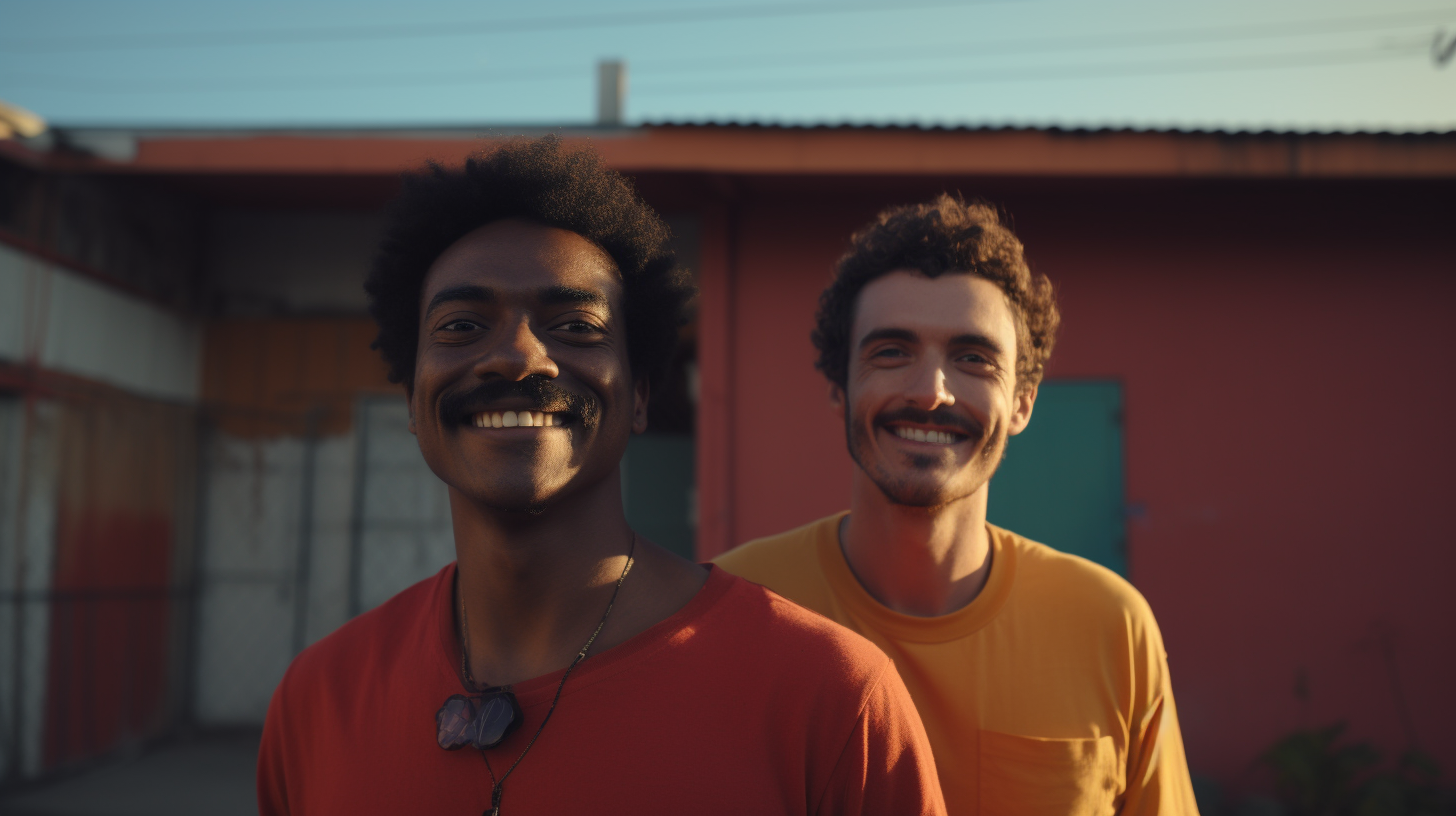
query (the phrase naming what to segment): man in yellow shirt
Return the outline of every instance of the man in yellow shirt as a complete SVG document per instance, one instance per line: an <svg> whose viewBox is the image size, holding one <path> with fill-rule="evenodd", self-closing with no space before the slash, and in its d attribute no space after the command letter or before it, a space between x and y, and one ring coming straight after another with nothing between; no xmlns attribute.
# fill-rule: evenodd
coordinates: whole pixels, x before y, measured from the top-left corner
<svg viewBox="0 0 1456 816"><path fill-rule="evenodd" d="M944 196L927 204L888 210L855 236L821 302L813 339L855 463L850 510L777 536L750 542L718 558L719 566L778 592L868 637L893 658L919 709L931 742L949 811L960 816L1080 816L1084 814L1197 814L1161 637L1149 605L1129 583L1102 567L987 524L988 487L1010 436L1027 428L1059 318L1047 277L1030 273L1020 243L989 206Z"/></svg>

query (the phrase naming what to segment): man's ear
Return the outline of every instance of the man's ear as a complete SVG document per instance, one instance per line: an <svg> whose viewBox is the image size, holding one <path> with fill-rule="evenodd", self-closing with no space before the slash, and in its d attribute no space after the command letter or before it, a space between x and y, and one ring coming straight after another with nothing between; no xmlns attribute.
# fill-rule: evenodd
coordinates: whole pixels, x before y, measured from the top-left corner
<svg viewBox="0 0 1456 816"><path fill-rule="evenodd" d="M837 417L843 422L846 415L846 400L844 391L838 384L830 383L829 390L829 401L832 409Z"/></svg>
<svg viewBox="0 0 1456 816"><path fill-rule="evenodd" d="M1015 435L1023 432L1030 422L1039 385L1039 384L1026 388L1019 388L1014 398L1015 403L1012 417L1008 427L1008 434Z"/></svg>
<svg viewBox="0 0 1456 816"><path fill-rule="evenodd" d="M632 430L634 434L640 434L646 432L648 425L648 409L650 393L650 385L645 378L638 378L634 384L634 406Z"/></svg>

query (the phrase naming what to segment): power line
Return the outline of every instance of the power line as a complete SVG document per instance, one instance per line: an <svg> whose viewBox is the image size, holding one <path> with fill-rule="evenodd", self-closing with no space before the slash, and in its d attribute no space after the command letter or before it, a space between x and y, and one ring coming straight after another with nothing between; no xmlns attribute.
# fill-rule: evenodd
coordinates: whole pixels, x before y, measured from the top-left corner
<svg viewBox="0 0 1456 816"><path fill-rule="evenodd" d="M1313 35L1408 26L1437 19L1431 11L1268 24L1227 26L1198 29L1170 29L1123 33L1091 39L1085 35L920 45L913 48L889 48L871 52L840 50L807 54L754 56L746 67L744 57L697 59L644 60L633 65L650 79L654 70L722 72L766 67L801 66L818 67L847 63L856 64L976 58L989 55L1026 55L1234 41L1300 35ZM46 75L19 78L19 87L66 91L118 93L183 93L237 91L303 90L398 87L416 85L472 85L556 82L582 79L591 69L585 65L567 68L553 67L479 75L470 69L361 77L226 77L211 79L190 78L157 84L150 80L100 79ZM971 53L947 54L942 49L958 49ZM1456 16L1456 10L1445 10L1442 19Z"/></svg>
<svg viewBox="0 0 1456 816"><path fill-rule="evenodd" d="M959 8L1026 0L899 0L893 7L875 0L809 0L805 2L760 3L692 9L672 8L626 12L494 20L423 23L334 25L326 28L298 29L262 29L251 31L172 32L121 40L114 34L85 37L64 37L0 40L0 47L16 52L99 51L364 41L415 38L432 38L649 25L659 25L870 12L901 12L912 9Z"/></svg>
<svg viewBox="0 0 1456 816"><path fill-rule="evenodd" d="M1425 45L1415 49L1370 49L1181 60L1141 61L1087 65L1050 66L1039 69L953 74L944 72L858 77L831 77L818 80L792 82L781 80L753 83L735 82L706 85L699 83L681 83L670 85L637 84L637 89L645 95L670 95L739 92L792 91L908 86L955 85L997 82L1013 82L1217 72L1334 65L1409 59L1416 51L1424 53Z"/></svg>
<svg viewBox="0 0 1456 816"><path fill-rule="evenodd" d="M1365 31L1456 21L1456 7L1415 12L1286 22L1282 23L1221 26L1193 29L1185 28L1124 32L1108 36L1082 35L1010 39L923 45L866 52L862 50L840 50L807 54L751 57L754 66L849 63L884 60L892 54L917 59L939 59L946 55L925 54L939 48L973 48L978 55L1056 53L1145 46L1165 46L1279 37ZM712 60L696 59L642 61L633 65L690 70L710 70L707 66L717 64L725 68L742 66L743 56Z"/></svg>
<svg viewBox="0 0 1456 816"><path fill-rule="evenodd" d="M40 76L15 82L11 87L57 91L113 93L187 93L307 90L341 90L359 88L409 87L425 85L472 85L530 83L572 81L580 84L589 76L590 66L548 69L528 74L480 75L471 69L405 74L388 74L369 77L226 77L208 80L188 78L161 85L151 85L126 79Z"/></svg>
<svg viewBox="0 0 1456 816"><path fill-rule="evenodd" d="M691 94L751 93L917 86L930 86L1144 76L1186 73L1209 73L1381 62L1409 59L1413 54L1426 52L1424 45L1397 49L1352 49L1298 53L1164 60L1143 60L1089 64L1066 64L1029 69L951 73L943 71L889 75L843 76L803 79L783 78L755 81L686 82L655 84L650 80L635 82L634 87L646 97ZM441 75L436 84L463 85L478 84L488 81L456 74ZM218 88L200 85L192 88L168 88L169 92L215 92ZM271 90L307 89L296 83L280 84ZM97 91L94 86L83 88L65 87L54 90ZM128 93L137 91L122 84L110 90ZM362 83L351 87L368 88L382 85ZM240 90L270 90L266 88L247 87ZM579 78L583 72L575 71L570 78ZM396 84L418 84L411 81Z"/></svg>

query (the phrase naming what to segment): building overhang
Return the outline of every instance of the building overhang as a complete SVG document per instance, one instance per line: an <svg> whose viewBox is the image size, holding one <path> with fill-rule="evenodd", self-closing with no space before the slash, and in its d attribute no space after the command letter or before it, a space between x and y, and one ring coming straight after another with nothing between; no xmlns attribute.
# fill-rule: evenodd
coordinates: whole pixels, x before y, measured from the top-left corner
<svg viewBox="0 0 1456 816"><path fill-rule="evenodd" d="M43 152L45 165L70 171L156 175L392 176L432 161L453 167L491 141L556 132L568 143L591 143L609 165L623 172L756 175L1267 178L1378 178L1439 179L1456 177L1456 134L1298 133L1241 133L1198 131L1078 130L1019 128L812 127L660 124L626 128L252 129L56 128L55 145Z"/></svg>

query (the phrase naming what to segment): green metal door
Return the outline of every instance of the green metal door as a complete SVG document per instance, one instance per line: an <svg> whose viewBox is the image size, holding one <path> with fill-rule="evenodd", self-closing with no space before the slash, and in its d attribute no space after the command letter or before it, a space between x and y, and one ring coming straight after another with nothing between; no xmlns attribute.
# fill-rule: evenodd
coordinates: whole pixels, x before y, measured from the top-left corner
<svg viewBox="0 0 1456 816"><path fill-rule="evenodd" d="M628 523L641 535L671 551L694 560L695 526L694 511L695 453L693 436L685 434L648 433L632 437L622 463L624 508Z"/></svg>
<svg viewBox="0 0 1456 816"><path fill-rule="evenodd" d="M1011 438L1003 461L990 486L988 519L994 524L1066 552L1084 557L1127 575L1123 486L1122 397L1120 383L1100 381L1044 381L1041 385L1030 425L1022 434Z"/></svg>

